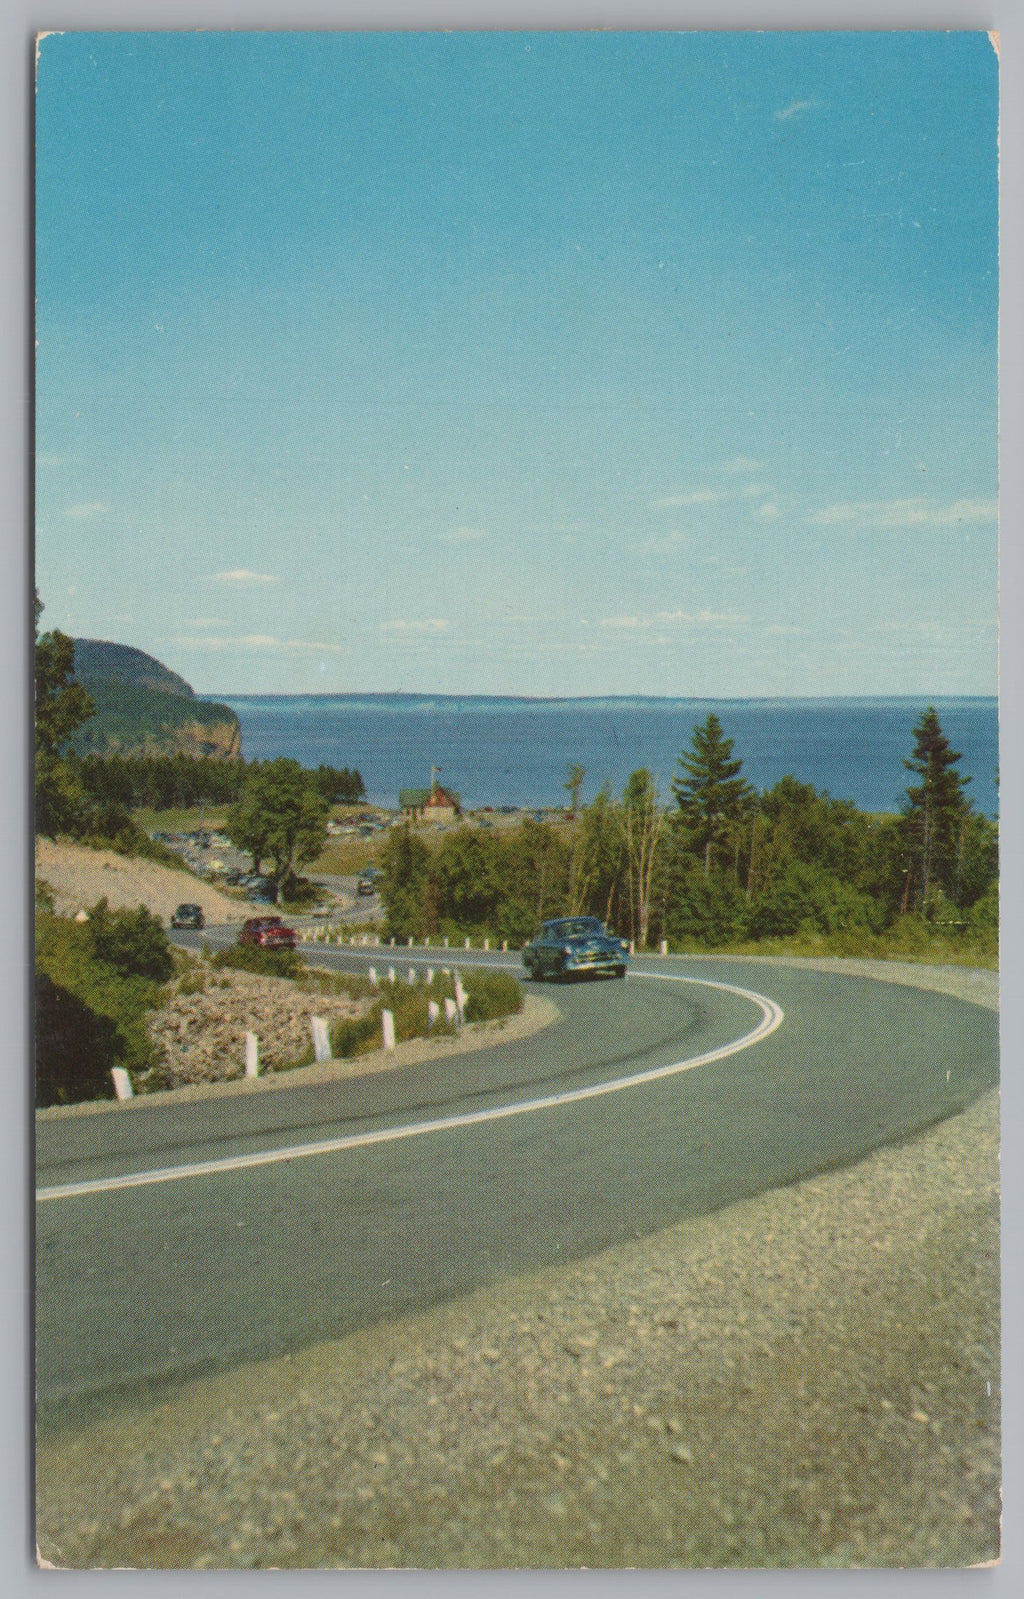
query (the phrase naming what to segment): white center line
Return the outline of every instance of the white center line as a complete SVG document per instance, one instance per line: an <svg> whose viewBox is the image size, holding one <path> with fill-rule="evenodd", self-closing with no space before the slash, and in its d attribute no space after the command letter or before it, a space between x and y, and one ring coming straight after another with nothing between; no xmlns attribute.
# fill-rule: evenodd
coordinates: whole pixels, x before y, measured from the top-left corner
<svg viewBox="0 0 1024 1599"><path fill-rule="evenodd" d="M729 1057L756 1044L776 1030L785 1017L781 1007L766 996L726 983L676 974L646 972L634 974L653 980L689 983L734 994L752 1002L761 1012L761 1020L751 1032L715 1049L681 1061L578 1088L484 1109L299 1145L274 1148L259 1152L38 1189L36 1197L38 1203L158 1184L269 1165L385 1143L463 1127L474 1126L601 1097L665 1078Z"/></svg>

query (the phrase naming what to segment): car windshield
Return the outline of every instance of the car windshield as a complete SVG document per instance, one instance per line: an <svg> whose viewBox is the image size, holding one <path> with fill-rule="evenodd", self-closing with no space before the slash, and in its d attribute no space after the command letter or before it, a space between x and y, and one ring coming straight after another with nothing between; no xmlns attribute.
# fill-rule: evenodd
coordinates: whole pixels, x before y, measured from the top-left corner
<svg viewBox="0 0 1024 1599"><path fill-rule="evenodd" d="M550 925L550 930L557 938L573 938L589 936L604 933L603 925L598 919L591 917L584 917L557 921Z"/></svg>

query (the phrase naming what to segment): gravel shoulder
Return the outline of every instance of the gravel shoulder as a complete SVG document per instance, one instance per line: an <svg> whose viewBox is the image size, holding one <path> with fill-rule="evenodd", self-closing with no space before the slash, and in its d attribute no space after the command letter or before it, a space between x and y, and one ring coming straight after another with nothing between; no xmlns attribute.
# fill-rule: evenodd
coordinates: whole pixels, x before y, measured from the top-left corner
<svg viewBox="0 0 1024 1599"><path fill-rule="evenodd" d="M669 1228L570 1265L507 1281L455 1302L287 1357L186 1384L161 1404L132 1408L39 1448L38 1534L42 1556L60 1566L505 1568L510 1567L964 1566L996 1560L1000 1542L998 1096L994 1092L920 1137L855 1164ZM865 962L808 963L937 989L995 1007L996 974Z"/></svg>

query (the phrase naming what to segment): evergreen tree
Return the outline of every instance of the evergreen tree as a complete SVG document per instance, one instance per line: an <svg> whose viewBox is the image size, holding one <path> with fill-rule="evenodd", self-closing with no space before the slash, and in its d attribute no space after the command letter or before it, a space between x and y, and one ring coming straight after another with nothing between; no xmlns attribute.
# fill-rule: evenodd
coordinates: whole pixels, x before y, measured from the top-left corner
<svg viewBox="0 0 1024 1599"><path fill-rule="evenodd" d="M753 791L741 776L742 760L732 758L734 740L724 737L719 719L711 712L704 725L694 728L690 750L679 755L679 764L687 775L673 780L672 787L683 819L691 829L699 847L703 849L705 877L710 875L713 863L714 850L729 828L741 818L753 797Z"/></svg>
<svg viewBox="0 0 1024 1599"><path fill-rule="evenodd" d="M915 745L912 756L902 764L920 780L906 790L908 802L903 813L903 831L910 855L907 907L924 910L930 888L939 887L959 900L959 880L965 829L971 809L963 788L971 781L955 769L962 755L952 750L942 730L934 707L928 707L914 730Z"/></svg>

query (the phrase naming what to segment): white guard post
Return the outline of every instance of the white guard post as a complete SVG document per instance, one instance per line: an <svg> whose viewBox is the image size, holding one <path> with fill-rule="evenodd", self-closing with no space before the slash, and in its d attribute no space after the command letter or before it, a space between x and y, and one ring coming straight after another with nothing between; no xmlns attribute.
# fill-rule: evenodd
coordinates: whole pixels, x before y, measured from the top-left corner
<svg viewBox="0 0 1024 1599"><path fill-rule="evenodd" d="M374 966L370 966L368 969L368 978L371 984L376 987L378 982L377 973Z"/></svg>
<svg viewBox="0 0 1024 1599"><path fill-rule="evenodd" d="M392 1011L384 1009L382 1013L383 1046L385 1050L392 1052L395 1048L395 1036L394 1017Z"/></svg>
<svg viewBox="0 0 1024 1599"><path fill-rule="evenodd" d="M313 1015L310 1019L310 1028L312 1036L315 1059L319 1063L331 1060L331 1047L327 1022L324 1018Z"/></svg>
<svg viewBox="0 0 1024 1599"><path fill-rule="evenodd" d="M440 1013L440 1008L438 1003L433 1000L428 1000L428 1027L432 1028L439 1019Z"/></svg>
<svg viewBox="0 0 1024 1599"><path fill-rule="evenodd" d="M248 1030L245 1034L245 1077L250 1078L256 1078L259 1074L259 1044L257 1034Z"/></svg>
<svg viewBox="0 0 1024 1599"><path fill-rule="evenodd" d="M409 986L414 986L416 982L416 969L410 966L408 969L407 979Z"/></svg>
<svg viewBox="0 0 1024 1599"><path fill-rule="evenodd" d="M464 1021L465 1017L465 1009L467 998L467 994L457 974L455 980L455 998L458 1009L460 1021Z"/></svg>
<svg viewBox="0 0 1024 1599"><path fill-rule="evenodd" d="M451 1023L457 1023L459 1019L459 1011L455 1000L450 997L446 997L444 1001L446 1019Z"/></svg>
<svg viewBox="0 0 1024 1599"><path fill-rule="evenodd" d="M116 1067L110 1069L117 1100L124 1101L134 1098L133 1090L129 1074L124 1068Z"/></svg>

